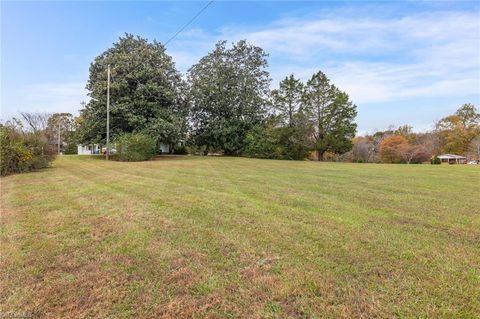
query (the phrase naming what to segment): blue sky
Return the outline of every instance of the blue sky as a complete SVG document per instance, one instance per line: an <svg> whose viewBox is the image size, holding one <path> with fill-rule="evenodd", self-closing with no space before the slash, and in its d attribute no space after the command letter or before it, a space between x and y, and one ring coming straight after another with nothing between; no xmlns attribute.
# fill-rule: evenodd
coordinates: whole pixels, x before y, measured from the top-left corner
<svg viewBox="0 0 480 319"><path fill-rule="evenodd" d="M399 2L331 1L290 2L282 1L215 1L196 21L168 45L167 50L173 57L179 70L183 73L201 57L211 50L218 40L236 41L242 38L260 46L269 54L269 70L273 79L272 88L276 87L281 79L292 72L305 81L317 70L323 70L337 86L349 93L359 112L357 119L360 134L393 125L412 124L416 130L428 130L437 119L453 112L463 103L470 102L480 107L480 2L414 1ZM67 111L77 114L82 100L88 100L85 89L90 62L126 32L164 42L205 5L206 1L186 2L5 2L1 1L1 116L3 120L24 111L54 112Z"/></svg>

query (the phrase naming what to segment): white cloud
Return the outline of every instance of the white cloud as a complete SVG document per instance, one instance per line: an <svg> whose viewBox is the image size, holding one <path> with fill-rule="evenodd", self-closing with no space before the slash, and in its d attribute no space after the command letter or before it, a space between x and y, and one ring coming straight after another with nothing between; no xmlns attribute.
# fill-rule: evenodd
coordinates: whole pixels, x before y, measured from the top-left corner
<svg viewBox="0 0 480 319"><path fill-rule="evenodd" d="M180 58L179 66L184 71L212 48L214 43L222 38L231 41L243 39L260 46L270 55L270 69L275 85L281 79L292 72L306 80L314 71L321 70L328 74L339 87L349 93L356 103L385 102L417 97L464 95L478 94L480 87L480 24L477 12L449 12L441 11L415 14L387 19L371 15L363 11L346 10L328 12L324 11L314 16L283 19L257 29L251 29L243 27L225 27L214 33L209 33L196 29L190 34L183 34L174 46L173 55Z"/></svg>
<svg viewBox="0 0 480 319"><path fill-rule="evenodd" d="M426 13L412 13L401 16L384 15L378 10L359 10L355 7L281 19L259 27L226 26L214 31L207 31L197 28L184 31L167 48L181 72L185 72L203 56L213 49L215 42L224 39L231 42L243 39L260 46L269 54L269 64L274 86L291 72L305 81L317 70L323 70L337 86L349 93L352 99L360 108L371 103L382 103L387 107L400 101L426 98L430 100L443 98L452 102L454 96L461 100L468 96L476 96L480 102L480 27L479 12L455 11L430 11ZM79 108L79 101L86 100L85 81L64 83L48 83L13 89L2 88L2 106L15 107L15 112L2 108L2 118L14 115L20 110L53 112L68 110L75 114ZM425 121L438 118L438 110L424 115ZM361 117L368 117L372 112L363 107ZM374 125L382 126L383 119L376 119L376 124L368 123L369 129ZM386 109L381 117L388 113L394 113Z"/></svg>
<svg viewBox="0 0 480 319"><path fill-rule="evenodd" d="M418 97L426 97L459 96L479 93L480 79L477 72L468 70L454 69L426 61L421 63L400 65L391 63L378 63L348 62L340 66L331 67L326 69L326 73L330 75L335 83L341 88L349 93L356 103L386 102Z"/></svg>

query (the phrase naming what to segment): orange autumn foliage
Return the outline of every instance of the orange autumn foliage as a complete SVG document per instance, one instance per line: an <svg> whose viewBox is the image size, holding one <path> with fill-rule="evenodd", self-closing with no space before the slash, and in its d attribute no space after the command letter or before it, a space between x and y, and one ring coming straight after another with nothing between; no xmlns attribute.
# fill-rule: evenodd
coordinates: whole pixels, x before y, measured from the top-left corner
<svg viewBox="0 0 480 319"><path fill-rule="evenodd" d="M408 141L405 137L398 135L391 135L382 140L379 146L380 155L383 161L389 163L399 163L403 161L403 157L402 155L405 151L410 145Z"/></svg>

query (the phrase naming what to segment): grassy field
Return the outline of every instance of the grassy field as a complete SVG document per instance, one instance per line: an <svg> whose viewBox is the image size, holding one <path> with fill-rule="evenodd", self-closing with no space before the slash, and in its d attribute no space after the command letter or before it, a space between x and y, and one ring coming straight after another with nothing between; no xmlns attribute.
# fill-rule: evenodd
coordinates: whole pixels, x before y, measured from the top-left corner
<svg viewBox="0 0 480 319"><path fill-rule="evenodd" d="M478 318L480 313L480 166L387 165L280 161L237 158L165 157L151 162L131 163L111 162L89 157L65 156L57 159L52 168L33 173L10 176L1 179L1 215L0 312L31 312L42 318L148 318L374 318Z"/></svg>

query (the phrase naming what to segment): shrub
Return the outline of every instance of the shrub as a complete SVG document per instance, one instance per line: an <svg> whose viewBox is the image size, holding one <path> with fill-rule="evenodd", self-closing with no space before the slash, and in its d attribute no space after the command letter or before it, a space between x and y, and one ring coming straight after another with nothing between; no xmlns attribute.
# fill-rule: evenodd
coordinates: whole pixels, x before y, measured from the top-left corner
<svg viewBox="0 0 480 319"><path fill-rule="evenodd" d="M308 135L306 132L304 127L298 126L291 127L277 128L279 132L280 142L281 147L280 149L282 152L280 156L281 159L298 160L303 160L308 157L309 151L309 142L307 137Z"/></svg>
<svg viewBox="0 0 480 319"><path fill-rule="evenodd" d="M306 135L303 129L299 126L289 127L278 127L274 119L268 121L263 125L257 126L247 134L245 144L244 155L251 157L274 159L303 160L308 156L309 151L305 137Z"/></svg>
<svg viewBox="0 0 480 319"><path fill-rule="evenodd" d="M141 161L148 160L154 157L156 152L156 145L155 141L146 134L138 133L126 133L121 135L115 139L116 149L116 154L113 158L117 160L124 161Z"/></svg>
<svg viewBox="0 0 480 319"><path fill-rule="evenodd" d="M186 146L181 146L179 147L174 149L173 153L177 155L186 155L188 154L188 150L187 150Z"/></svg>
<svg viewBox="0 0 480 319"><path fill-rule="evenodd" d="M78 154L78 151L77 144L79 144L77 141L73 132L69 132L67 135L66 140L66 144L67 144L63 151L63 153L67 155Z"/></svg>
<svg viewBox="0 0 480 319"><path fill-rule="evenodd" d="M441 162L440 158L436 155L432 157L430 162L431 162L432 165L436 165L441 164Z"/></svg>
<svg viewBox="0 0 480 319"><path fill-rule="evenodd" d="M20 129L13 126L2 126L0 128L0 149L1 163L0 173L2 176L14 173L25 172L37 169L48 167L50 162L55 158L55 151L47 145L47 140L43 134L39 132L32 133L30 132L24 132Z"/></svg>
<svg viewBox="0 0 480 319"><path fill-rule="evenodd" d="M64 154L67 155L73 155L78 154L77 144L67 144L67 145L64 150Z"/></svg>
<svg viewBox="0 0 480 319"><path fill-rule="evenodd" d="M257 126L249 132L246 136L246 144L244 152L244 155L251 157L271 159L278 158L278 154L279 152L278 148L279 140L274 128L270 127Z"/></svg>
<svg viewBox="0 0 480 319"><path fill-rule="evenodd" d="M194 145L188 145L186 148L188 154L197 155L206 155L208 154L207 147L203 145L202 146L198 146L193 144Z"/></svg>

